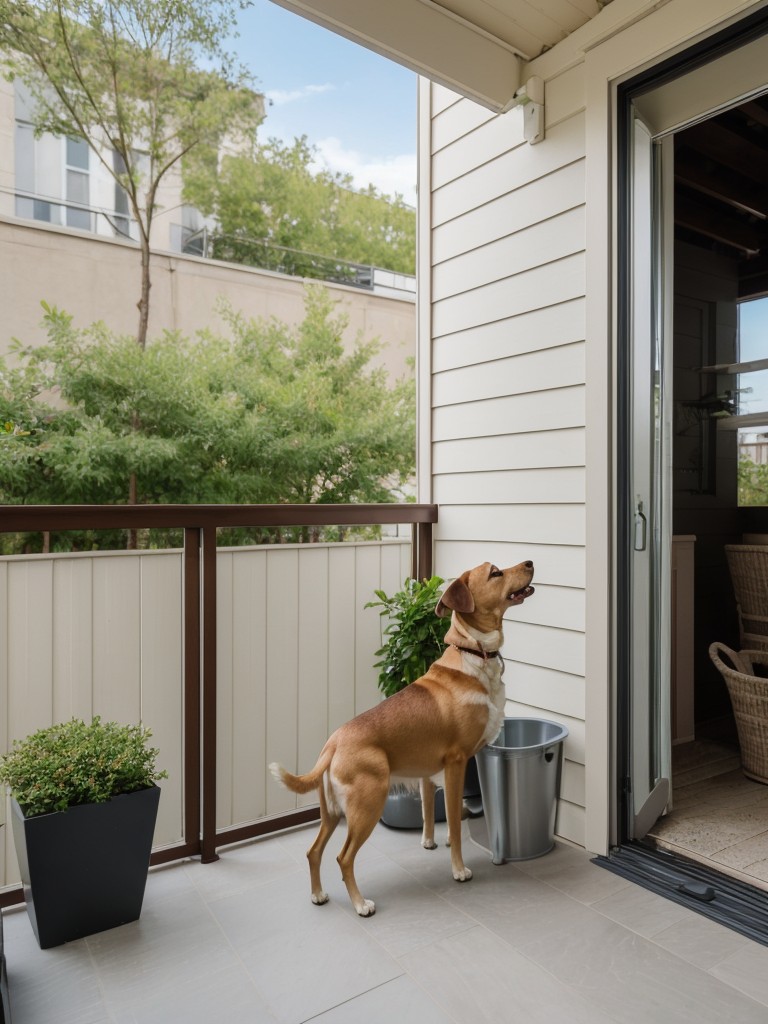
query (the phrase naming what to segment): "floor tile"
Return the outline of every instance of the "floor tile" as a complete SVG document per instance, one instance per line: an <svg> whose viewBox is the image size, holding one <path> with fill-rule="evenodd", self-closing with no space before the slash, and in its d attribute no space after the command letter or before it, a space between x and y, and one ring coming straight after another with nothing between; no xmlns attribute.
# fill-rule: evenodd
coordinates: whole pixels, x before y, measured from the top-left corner
<svg viewBox="0 0 768 1024"><path fill-rule="evenodd" d="M46 950L41 950L35 938L25 910L17 910L3 915L5 950L13 1024L104 1024L112 1022L105 1003L97 971L89 956L85 939Z"/></svg>
<svg viewBox="0 0 768 1024"><path fill-rule="evenodd" d="M749 942L736 952L710 969L710 974L750 997L764 1004L763 1008L764 1018L768 1020L768 958L768 948L753 942Z"/></svg>
<svg viewBox="0 0 768 1024"><path fill-rule="evenodd" d="M687 913L684 918L654 936L654 942L685 960L705 970L718 964L749 944L749 940L722 925L696 914Z"/></svg>
<svg viewBox="0 0 768 1024"><path fill-rule="evenodd" d="M640 1021L662 1021L666 1024L720 1024L724 1020L738 1020L740 1024L765 1024L767 1008L740 994L732 987L719 984L709 974L675 956L652 941L599 917L593 910L583 907L580 921L570 920L556 937L539 938L521 947L521 952L557 978L593 1002L620 1024L636 1024Z"/></svg>
<svg viewBox="0 0 768 1024"><path fill-rule="evenodd" d="M647 890L638 885L632 884L618 892L592 903L593 909L638 934L648 938L654 936L682 920L686 920L691 917L691 912L674 902Z"/></svg>
<svg viewBox="0 0 768 1024"><path fill-rule="evenodd" d="M403 974L397 963L366 931L367 922L350 916L333 902L319 907L310 902L308 887L298 885L295 875L275 880L268 885L213 902L210 907L224 933L246 967L267 1004L278 1020L287 1024L303 1021Z"/></svg>
<svg viewBox="0 0 768 1024"><path fill-rule="evenodd" d="M402 976L377 987L326 1012L313 1019L313 1024L389 1024L394 1022L420 1024L465 1024L439 1005L409 977Z"/></svg>
<svg viewBox="0 0 768 1024"><path fill-rule="evenodd" d="M609 1024L611 1018L576 992L552 978L548 973L479 926L467 932L438 941L411 954L401 960L410 975L460 1022L499 1024L512 1020L535 1024L549 1024L558 1019L572 1024Z"/></svg>

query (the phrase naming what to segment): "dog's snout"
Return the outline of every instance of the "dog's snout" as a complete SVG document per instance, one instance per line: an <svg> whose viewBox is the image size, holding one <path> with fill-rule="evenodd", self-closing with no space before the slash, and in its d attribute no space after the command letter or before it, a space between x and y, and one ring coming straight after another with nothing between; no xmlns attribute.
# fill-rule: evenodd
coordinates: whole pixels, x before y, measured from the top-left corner
<svg viewBox="0 0 768 1024"><path fill-rule="evenodd" d="M533 562L529 560L524 563L525 567L529 569L533 569Z"/></svg>

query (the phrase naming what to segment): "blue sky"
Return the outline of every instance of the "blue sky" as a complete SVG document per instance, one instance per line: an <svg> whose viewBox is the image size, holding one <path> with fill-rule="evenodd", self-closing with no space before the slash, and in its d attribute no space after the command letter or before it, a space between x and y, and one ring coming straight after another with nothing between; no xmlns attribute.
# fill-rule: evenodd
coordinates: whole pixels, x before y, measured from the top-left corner
<svg viewBox="0 0 768 1024"><path fill-rule="evenodd" d="M317 149L319 166L352 174L356 187L365 187L370 183L389 195L398 192L413 206L416 201L416 101L417 79L414 73L296 15L267 0L257 0L238 17L240 35L231 46L257 79L256 85L269 99L266 119L260 130L262 138L275 136L286 142L304 134Z"/></svg>

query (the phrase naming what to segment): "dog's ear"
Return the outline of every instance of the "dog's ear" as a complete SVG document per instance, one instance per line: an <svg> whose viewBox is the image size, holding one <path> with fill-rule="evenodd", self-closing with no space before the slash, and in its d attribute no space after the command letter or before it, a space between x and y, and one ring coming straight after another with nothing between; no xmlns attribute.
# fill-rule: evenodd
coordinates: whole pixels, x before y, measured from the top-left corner
<svg viewBox="0 0 768 1024"><path fill-rule="evenodd" d="M468 573L454 580L444 592L435 609L436 613L439 617L444 617L454 610L461 613L468 613L474 611L475 605L471 592L466 582Z"/></svg>

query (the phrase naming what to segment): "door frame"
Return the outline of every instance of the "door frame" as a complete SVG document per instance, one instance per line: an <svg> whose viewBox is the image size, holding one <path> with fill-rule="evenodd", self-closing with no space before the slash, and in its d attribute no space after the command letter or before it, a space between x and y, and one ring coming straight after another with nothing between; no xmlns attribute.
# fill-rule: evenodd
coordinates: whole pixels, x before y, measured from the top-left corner
<svg viewBox="0 0 768 1024"><path fill-rule="evenodd" d="M615 304L614 337L613 465L612 596L616 613L612 625L613 731L611 737L611 758L610 853L597 858L598 863L619 875L768 946L768 893L684 859L630 840L632 819L630 687L631 651L629 638L632 500L628 462L632 439L629 394L631 358L631 160L632 102L635 97L708 64L768 33L768 9L764 5L759 11L734 23L704 40L686 48L635 75L616 76L606 121L615 126L614 146L609 163L615 221L612 292Z"/></svg>
<svg viewBox="0 0 768 1024"><path fill-rule="evenodd" d="M764 9L618 85L616 96L617 148L616 152L617 276L616 305L616 450L615 495L616 509L615 532L615 596L616 618L615 641L616 719L614 794L616 809L616 840L619 846L629 843L632 833L633 803L632 798L631 683L631 600L631 567L634 497L631 492L630 463L632 432L630 391L632 358L631 259L633 241L631 235L631 197L633 102L636 97L707 65L768 33L768 10Z"/></svg>

